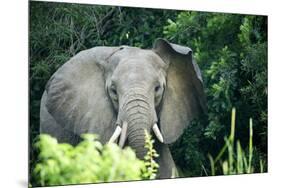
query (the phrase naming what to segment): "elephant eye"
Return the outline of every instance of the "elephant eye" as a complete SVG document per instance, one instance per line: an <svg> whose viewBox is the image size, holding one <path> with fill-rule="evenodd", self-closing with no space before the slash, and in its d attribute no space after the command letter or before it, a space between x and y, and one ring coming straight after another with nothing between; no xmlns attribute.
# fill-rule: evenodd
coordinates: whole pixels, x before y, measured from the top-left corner
<svg viewBox="0 0 281 188"><path fill-rule="evenodd" d="M111 87L111 90L114 95L117 95L117 92L115 88L113 87Z"/></svg>
<svg viewBox="0 0 281 188"><path fill-rule="evenodd" d="M157 85L155 88L155 92L158 92L160 89L160 85Z"/></svg>
<svg viewBox="0 0 281 188"><path fill-rule="evenodd" d="M118 97L116 88L114 87L110 87L110 95L112 100L116 102L118 101Z"/></svg>

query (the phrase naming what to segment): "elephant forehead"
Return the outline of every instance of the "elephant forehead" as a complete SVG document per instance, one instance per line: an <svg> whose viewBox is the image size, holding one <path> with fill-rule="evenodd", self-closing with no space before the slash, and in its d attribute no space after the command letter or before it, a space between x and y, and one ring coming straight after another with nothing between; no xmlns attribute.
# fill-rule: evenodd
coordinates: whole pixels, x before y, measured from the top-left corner
<svg viewBox="0 0 281 188"><path fill-rule="evenodd" d="M152 51L150 50L146 50L138 48L130 47L126 47L118 52L115 56L118 60L119 61L115 63L116 66L113 70L112 79L118 82L119 81L124 80L128 83L133 82L149 82L154 81L158 79L160 75L164 75L164 74L160 72L165 72L165 68L166 64L163 62L161 58Z"/></svg>
<svg viewBox="0 0 281 188"><path fill-rule="evenodd" d="M147 64L151 63L152 64L158 64L164 66L165 66L165 64L160 57L151 50L146 49L142 49L135 47L123 46L125 47L120 48L120 50L112 56L113 58L111 59L114 59L118 61L118 63L130 60L134 60L139 62L137 63Z"/></svg>
<svg viewBox="0 0 281 188"><path fill-rule="evenodd" d="M148 62L144 60L138 59L127 59L123 61L119 63L119 64L115 70L113 76L118 78L128 80L126 81L132 80L136 81L137 80L149 80L155 77L156 76L155 73L156 71L154 67Z"/></svg>

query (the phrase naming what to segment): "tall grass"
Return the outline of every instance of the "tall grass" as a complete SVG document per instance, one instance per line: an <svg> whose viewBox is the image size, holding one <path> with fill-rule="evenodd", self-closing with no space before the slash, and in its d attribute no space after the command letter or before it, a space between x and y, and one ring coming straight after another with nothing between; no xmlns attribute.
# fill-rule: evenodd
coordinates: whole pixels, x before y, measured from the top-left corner
<svg viewBox="0 0 281 188"><path fill-rule="evenodd" d="M229 137L225 137L225 143L223 147L218 154L214 160L210 154L209 157L211 169L211 175L215 175L221 172L225 175L241 174L248 173L254 173L255 171L253 163L253 121L251 117L249 120L249 138L248 151L242 148L242 147L239 140L238 139L235 143L235 129L236 109L234 108L232 109L231 118L231 129ZM263 167L264 161L260 158L259 165L259 172L263 173L264 165Z"/></svg>

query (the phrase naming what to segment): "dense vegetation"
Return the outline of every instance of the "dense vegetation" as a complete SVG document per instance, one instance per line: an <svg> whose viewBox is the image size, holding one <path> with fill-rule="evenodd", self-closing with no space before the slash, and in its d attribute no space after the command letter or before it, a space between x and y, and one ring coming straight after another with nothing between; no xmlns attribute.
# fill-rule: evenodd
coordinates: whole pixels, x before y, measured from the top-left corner
<svg viewBox="0 0 281 188"><path fill-rule="evenodd" d="M76 147L66 143L58 143L56 139L48 135L43 134L38 137L38 141L34 145L38 152L38 161L32 173L33 183L38 186L61 185L88 183L95 183L119 181L155 179L158 167L158 165L154 159L159 156L153 148L153 140L151 140L151 136L146 132L146 144L145 146L148 150L147 154L144 161L138 159L132 149L128 147L122 150L119 146L114 143L111 143L104 146L98 141L96 135L88 134L82 135L83 140Z"/></svg>
<svg viewBox="0 0 281 188"><path fill-rule="evenodd" d="M34 169L36 163L40 161L38 157L38 150L34 150L34 144L39 130L39 115L40 99L46 83L55 70L79 51L99 45L108 45L112 46L125 45L137 46L143 48L150 48L156 38L166 38L174 43L188 46L193 49L195 58L202 72L208 104L208 114L188 127L181 138L171 146L173 156L182 176L199 176L212 175L212 164L208 156L216 157L225 144L225 136L230 134L231 110L233 106L237 108L235 138L239 139L239 143L244 150L245 157L249 156L249 119L253 118L252 157L251 161L253 168L252 172L260 172L261 166L266 172L267 164L267 18L263 16L197 12L118 7L70 4L38 2L30 2L30 9L30 134L30 144L31 148L30 163L30 174ZM215 166L216 174L224 174L219 162ZM226 153L219 157L224 161L229 157Z"/></svg>

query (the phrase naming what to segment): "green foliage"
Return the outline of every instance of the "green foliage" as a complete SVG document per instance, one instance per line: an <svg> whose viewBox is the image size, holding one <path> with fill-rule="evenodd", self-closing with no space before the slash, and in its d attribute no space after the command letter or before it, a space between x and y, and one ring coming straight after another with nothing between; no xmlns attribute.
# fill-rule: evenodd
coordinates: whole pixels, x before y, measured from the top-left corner
<svg viewBox="0 0 281 188"><path fill-rule="evenodd" d="M153 147L154 140L152 140L151 136L145 129L145 148L148 150L146 155L144 158L144 160L145 170L144 170L142 175L143 179L155 179L156 177L159 166L154 159L155 158L159 156L156 151Z"/></svg>
<svg viewBox="0 0 281 188"><path fill-rule="evenodd" d="M236 141L236 151L235 148L235 122L236 112L235 107L233 110L232 108L231 126L231 130L230 134L228 138L225 137L225 144L215 159L210 155L209 156L211 167L211 173L212 175L216 175L216 171L221 171L225 175L240 174L249 173L253 173L255 172L253 164L253 151L254 153L253 144L253 122L251 118L250 117L249 126L249 139L248 152L245 152L242 148L239 140ZM263 167L264 161L261 159L259 159L259 164L260 164L259 168L261 173L263 172ZM227 151L227 155L228 156L224 157L226 153Z"/></svg>
<svg viewBox="0 0 281 188"><path fill-rule="evenodd" d="M89 134L85 134L82 136L83 140L75 147L65 143L58 143L56 139L48 135L43 134L40 135L38 140L35 144L35 148L39 151L38 159L39 159L33 171L32 176L34 181L33 184L41 186L74 184L106 182L151 179L155 179L157 171L158 165L154 160L158 155L153 148L153 142L150 135L146 134L146 142L145 147L149 149L144 161L139 160L136 156L134 151L131 148L127 147L123 150L115 144L108 144L104 146L96 139L96 136Z"/></svg>
<svg viewBox="0 0 281 188"><path fill-rule="evenodd" d="M200 167L202 167L202 162L204 159L204 154L200 148L201 148L200 143L200 138L203 138L203 125L192 123L188 129L184 132L182 136L177 142L173 144L171 150L173 158L175 159L176 165L179 171L179 176L182 177L201 176L205 175L204 170Z"/></svg>
<svg viewBox="0 0 281 188"><path fill-rule="evenodd" d="M168 20L168 25L164 26L164 33L165 37L172 41L183 45L190 46L193 50L195 58L202 72L208 104L208 113L206 119L201 122L194 122L185 132L182 138L174 145L172 150L177 164L191 164L196 165L190 170L187 166L181 171L190 171L184 173L184 175L201 176L203 171L205 175L210 174L205 170L209 165L209 161L205 158L210 151L213 155L219 151L224 142L224 138L228 131L229 113L233 105L238 109L236 135L239 139L242 146L247 145L248 137L246 123L251 116L254 120L254 141L257 147L253 158L260 158L255 155L262 156L266 161L267 149L267 18L263 16L237 15L232 14L216 13L192 12L186 11L178 14L177 18ZM187 154L194 157L181 157ZM255 160L256 165L260 162ZM176 155L179 153L184 153L181 155Z"/></svg>

